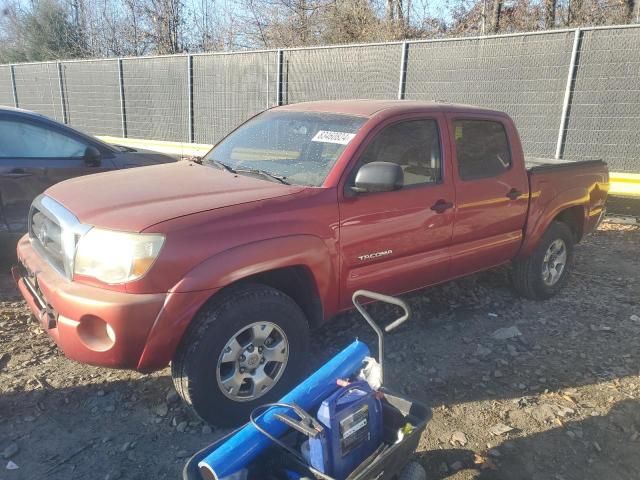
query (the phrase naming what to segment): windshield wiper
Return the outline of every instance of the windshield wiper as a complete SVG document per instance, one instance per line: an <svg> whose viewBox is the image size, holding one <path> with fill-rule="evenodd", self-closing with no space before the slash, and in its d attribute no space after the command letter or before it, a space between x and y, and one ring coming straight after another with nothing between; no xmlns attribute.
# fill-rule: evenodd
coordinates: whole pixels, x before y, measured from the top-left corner
<svg viewBox="0 0 640 480"><path fill-rule="evenodd" d="M225 170L231 173L236 173L236 170L224 163L214 159L208 159L208 163L209 162L213 164L219 168L223 170Z"/></svg>
<svg viewBox="0 0 640 480"><path fill-rule="evenodd" d="M291 184L286 180L286 177L274 174L265 170L249 168L243 168L234 170L234 173L242 173L257 174L268 178L273 179L281 183L287 185Z"/></svg>

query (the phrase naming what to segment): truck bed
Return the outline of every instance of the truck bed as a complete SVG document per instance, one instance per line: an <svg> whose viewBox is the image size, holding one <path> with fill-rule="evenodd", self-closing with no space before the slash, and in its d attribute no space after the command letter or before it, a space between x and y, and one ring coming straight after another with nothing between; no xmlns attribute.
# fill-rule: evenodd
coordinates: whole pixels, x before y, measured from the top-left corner
<svg viewBox="0 0 640 480"><path fill-rule="evenodd" d="M529 172L537 172L577 167L602 165L603 166L607 164L602 160L586 160L578 161L548 158L528 157L524 159L526 168Z"/></svg>

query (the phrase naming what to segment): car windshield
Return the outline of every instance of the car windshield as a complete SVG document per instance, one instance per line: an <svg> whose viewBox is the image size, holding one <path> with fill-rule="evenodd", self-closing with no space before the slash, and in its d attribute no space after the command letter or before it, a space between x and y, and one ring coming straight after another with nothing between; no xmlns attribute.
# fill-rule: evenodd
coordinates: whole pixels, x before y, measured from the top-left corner
<svg viewBox="0 0 640 480"><path fill-rule="evenodd" d="M320 186L343 151L367 119L361 117L313 112L268 111L252 119L225 138L205 156L204 163L214 164L244 174L257 174L263 177L299 185Z"/></svg>

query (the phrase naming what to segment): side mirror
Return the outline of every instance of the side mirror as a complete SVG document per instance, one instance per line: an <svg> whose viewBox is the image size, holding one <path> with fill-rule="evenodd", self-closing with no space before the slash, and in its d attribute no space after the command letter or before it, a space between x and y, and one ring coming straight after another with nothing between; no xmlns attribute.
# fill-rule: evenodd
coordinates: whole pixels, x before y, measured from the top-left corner
<svg viewBox="0 0 640 480"><path fill-rule="evenodd" d="M100 166L101 162L101 153L95 146L89 145L86 149L83 158L86 165L90 167L95 167Z"/></svg>
<svg viewBox="0 0 640 480"><path fill-rule="evenodd" d="M362 166L357 172L355 180L355 185L351 188L353 192L360 193L386 192L401 189L404 183L404 173L402 169L398 164L387 162L372 162Z"/></svg>

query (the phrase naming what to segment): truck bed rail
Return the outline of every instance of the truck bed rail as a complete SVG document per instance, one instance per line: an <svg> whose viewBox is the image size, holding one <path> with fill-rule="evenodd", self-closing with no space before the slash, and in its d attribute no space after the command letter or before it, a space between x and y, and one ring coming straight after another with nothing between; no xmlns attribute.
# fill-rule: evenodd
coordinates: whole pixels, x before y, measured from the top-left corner
<svg viewBox="0 0 640 480"><path fill-rule="evenodd" d="M525 158L525 166L529 172L538 172L578 167L591 166L606 166L606 162L600 159L592 160L579 160L579 161L555 159L551 158L537 158L534 157L530 158Z"/></svg>

